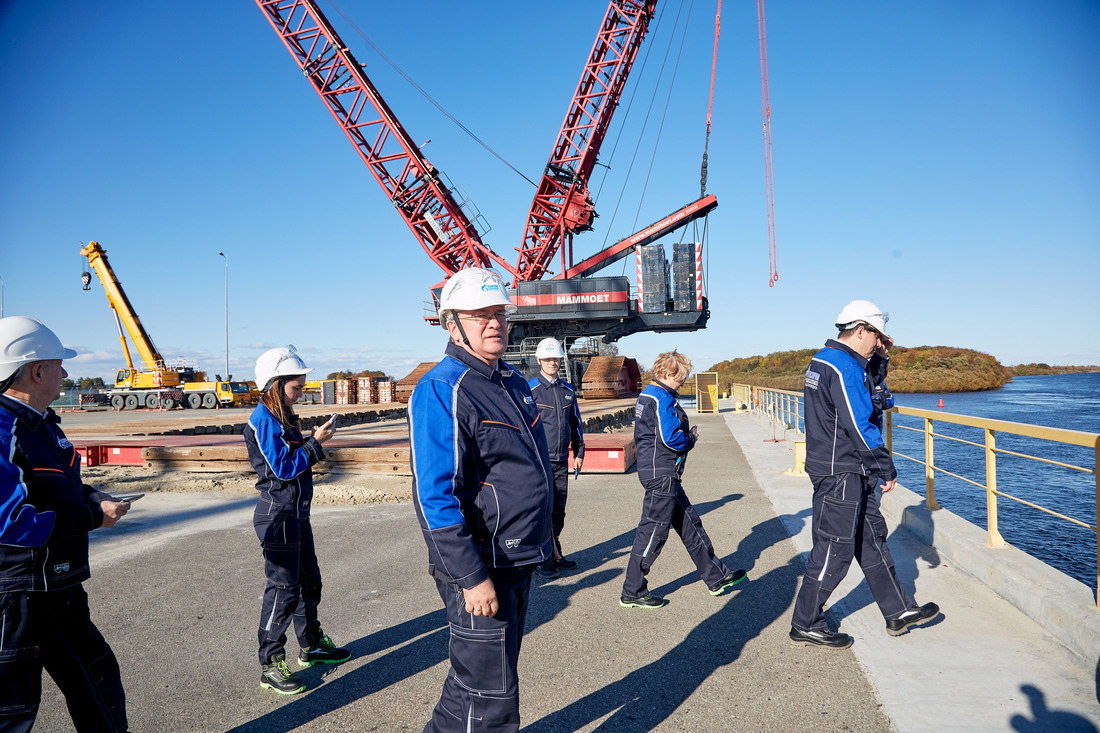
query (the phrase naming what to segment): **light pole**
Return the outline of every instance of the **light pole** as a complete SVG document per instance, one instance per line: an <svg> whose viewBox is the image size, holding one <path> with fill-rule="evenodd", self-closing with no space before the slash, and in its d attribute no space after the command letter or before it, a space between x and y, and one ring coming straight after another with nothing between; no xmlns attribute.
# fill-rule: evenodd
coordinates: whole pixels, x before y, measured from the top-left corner
<svg viewBox="0 0 1100 733"><path fill-rule="evenodd" d="M0 318L4 318L4 310L3 301L4 285L3 278L4 277L0 276Z"/></svg>
<svg viewBox="0 0 1100 733"><path fill-rule="evenodd" d="M229 341L228 318L228 257L222 252L217 253L225 259L225 336L226 356L225 377L226 381L230 381L229 364Z"/></svg>

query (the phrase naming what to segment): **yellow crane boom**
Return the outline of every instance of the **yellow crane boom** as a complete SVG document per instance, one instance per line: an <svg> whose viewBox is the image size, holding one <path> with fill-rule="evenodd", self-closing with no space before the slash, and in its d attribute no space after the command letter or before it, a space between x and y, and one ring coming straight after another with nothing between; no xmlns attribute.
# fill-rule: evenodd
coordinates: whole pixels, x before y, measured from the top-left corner
<svg viewBox="0 0 1100 733"><path fill-rule="evenodd" d="M121 331L123 326L140 355L148 371L164 370L165 366L163 358L155 346L129 301L118 279L109 263L105 250L96 241L92 241L80 251L101 281L116 319L116 323L120 323L120 337L126 357L128 368L133 369L128 347Z"/></svg>

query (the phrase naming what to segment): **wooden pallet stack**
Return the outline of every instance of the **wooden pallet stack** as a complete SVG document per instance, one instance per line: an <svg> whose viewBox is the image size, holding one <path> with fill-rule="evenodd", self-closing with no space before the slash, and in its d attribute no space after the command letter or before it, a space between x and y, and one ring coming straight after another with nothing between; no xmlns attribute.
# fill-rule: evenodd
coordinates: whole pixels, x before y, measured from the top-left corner
<svg viewBox="0 0 1100 733"><path fill-rule="evenodd" d="M439 362L424 362L417 366L412 372L397 383L395 393L396 401L407 404L416 385L419 381L429 370L435 366Z"/></svg>
<svg viewBox="0 0 1100 733"><path fill-rule="evenodd" d="M356 380L344 379L338 379L335 384L336 404L341 405L352 405L357 403L357 384Z"/></svg>
<svg viewBox="0 0 1100 733"><path fill-rule="evenodd" d="M376 385L375 379L371 377L359 377L357 381L358 383L358 404L374 404L378 402L375 385Z"/></svg>
<svg viewBox="0 0 1100 733"><path fill-rule="evenodd" d="M377 403L382 404L391 403L395 401L395 396L396 386L394 381L388 378L383 378L376 381L376 391Z"/></svg>

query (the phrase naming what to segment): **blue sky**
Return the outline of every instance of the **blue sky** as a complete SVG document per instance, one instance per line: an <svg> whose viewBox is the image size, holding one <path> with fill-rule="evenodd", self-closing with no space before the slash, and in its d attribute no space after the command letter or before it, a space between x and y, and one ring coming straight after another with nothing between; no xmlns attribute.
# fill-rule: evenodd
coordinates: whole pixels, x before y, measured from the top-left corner
<svg viewBox="0 0 1100 733"><path fill-rule="evenodd" d="M1100 363L1100 2L777 2L766 6L779 282L770 288L756 9L753 2L724 3L707 190L719 196L708 243L710 327L695 334L631 336L618 346L647 366L660 351L678 347L701 369L726 358L813 347L832 334L833 317L850 298L870 298L889 311L897 344L970 346L1005 362ZM225 371L224 252L229 256L230 362L236 377L250 376L255 357L266 348L293 343L319 371L381 369L399 377L442 352L444 333L421 322L428 289L443 274L423 253L252 1L164 4L124 0L107 3L7 0L0 2L0 80L6 113L0 119L0 261L5 314L38 316L81 354L67 365L73 376L111 376L123 358L102 288L81 292L79 243L98 239L162 354L195 360L211 373ZM545 3L487 2L460 4L423 0L414 14L399 4L343 0L341 9L447 109L530 178L540 175L606 5L600 0ZM574 242L578 260L698 196L715 4L695 2L666 117L662 118L687 7L664 0L642 53L600 159L611 166L597 203L596 229ZM512 260L534 189L478 146L405 83L325 1L322 6L398 116L430 161L469 193L493 226L485 241ZM642 127L674 25L676 35L648 122Z"/></svg>

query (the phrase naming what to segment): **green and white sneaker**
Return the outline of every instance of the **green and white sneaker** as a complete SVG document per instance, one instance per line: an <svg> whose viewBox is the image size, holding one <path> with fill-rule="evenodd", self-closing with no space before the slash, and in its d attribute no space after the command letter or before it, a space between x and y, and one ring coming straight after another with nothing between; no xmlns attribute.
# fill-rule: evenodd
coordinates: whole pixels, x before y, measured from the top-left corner
<svg viewBox="0 0 1100 733"><path fill-rule="evenodd" d="M299 666L308 667L318 663L335 664L343 663L352 657L349 649L337 647L328 635L322 635L318 643L310 647L300 650L298 661Z"/></svg>
<svg viewBox="0 0 1100 733"><path fill-rule="evenodd" d="M297 694L305 689L305 685L293 675L285 660L285 653L280 653L270 658L269 663L261 666L261 688L271 689L280 694Z"/></svg>

